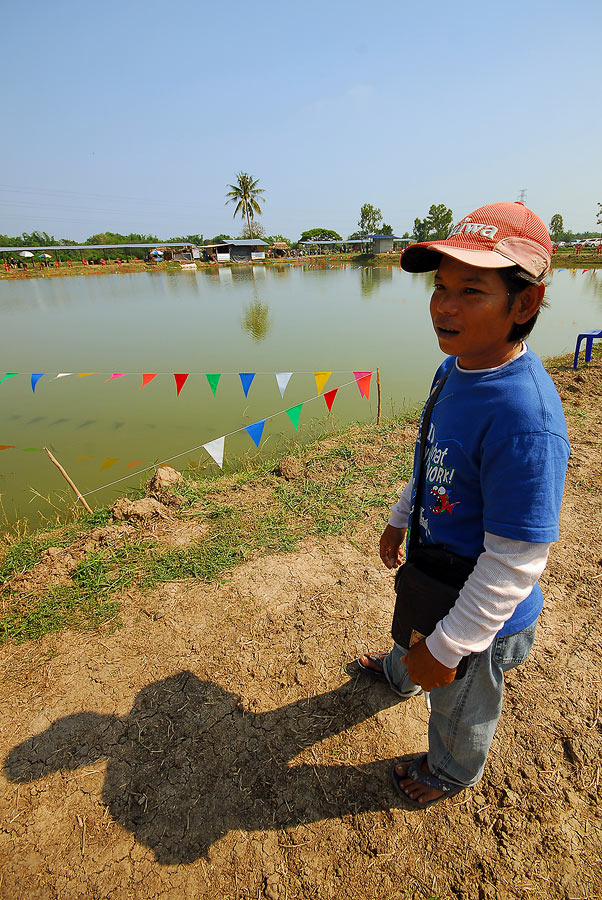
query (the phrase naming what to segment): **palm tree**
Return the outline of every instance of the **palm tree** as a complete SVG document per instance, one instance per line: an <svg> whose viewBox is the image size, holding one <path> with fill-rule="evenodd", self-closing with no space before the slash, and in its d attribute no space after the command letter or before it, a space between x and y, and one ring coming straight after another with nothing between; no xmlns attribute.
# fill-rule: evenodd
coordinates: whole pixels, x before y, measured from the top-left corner
<svg viewBox="0 0 602 900"><path fill-rule="evenodd" d="M236 185L231 184L227 185L231 190L226 193L227 199L226 203L237 203L233 216L234 218L240 211L241 217L246 217L247 221L248 234L253 235L253 231L251 222L256 214L261 215L262 211L258 201L260 198L263 201L264 190L257 187L259 181L248 174L244 172L238 172L236 178Z"/></svg>

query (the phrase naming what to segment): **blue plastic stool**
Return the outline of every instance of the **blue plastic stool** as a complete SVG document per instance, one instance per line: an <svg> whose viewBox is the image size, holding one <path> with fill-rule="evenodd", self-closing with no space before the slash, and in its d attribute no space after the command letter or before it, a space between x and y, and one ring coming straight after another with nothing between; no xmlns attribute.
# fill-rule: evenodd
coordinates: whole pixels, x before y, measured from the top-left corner
<svg viewBox="0 0 602 900"><path fill-rule="evenodd" d="M602 339L602 330L591 330L591 331L578 334L574 358L573 367L576 370L578 366L578 361L581 343L585 339L586 343L585 352L585 362L590 362L592 354L593 342L594 338Z"/></svg>

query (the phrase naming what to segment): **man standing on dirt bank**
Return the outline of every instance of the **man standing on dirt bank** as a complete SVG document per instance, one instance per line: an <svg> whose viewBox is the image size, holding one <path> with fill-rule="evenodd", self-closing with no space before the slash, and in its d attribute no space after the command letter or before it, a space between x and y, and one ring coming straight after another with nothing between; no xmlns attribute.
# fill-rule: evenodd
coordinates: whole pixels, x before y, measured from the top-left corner
<svg viewBox="0 0 602 900"><path fill-rule="evenodd" d="M550 543L558 539L558 522L569 448L564 412L552 380L524 342L534 325L545 295L543 280L550 267L552 245L544 223L521 203L494 203L463 218L446 239L412 245L402 254L401 265L407 272L437 271L429 310L441 350L449 354L436 373L433 387L447 376L431 412L420 479L419 544L434 546L477 561L453 605L431 633L408 648L395 644L392 650L364 655L357 661L362 672L386 681L404 701L424 691L430 692L431 710L428 733L428 753L404 759L392 769L393 784L411 806L421 809L476 783L481 777L501 711L504 672L524 662L530 650L544 598L537 582L546 565ZM419 465L417 444L413 476L394 508L380 542L380 558L388 568L398 567L410 517ZM468 663L464 676L456 679L457 668L465 657Z"/></svg>

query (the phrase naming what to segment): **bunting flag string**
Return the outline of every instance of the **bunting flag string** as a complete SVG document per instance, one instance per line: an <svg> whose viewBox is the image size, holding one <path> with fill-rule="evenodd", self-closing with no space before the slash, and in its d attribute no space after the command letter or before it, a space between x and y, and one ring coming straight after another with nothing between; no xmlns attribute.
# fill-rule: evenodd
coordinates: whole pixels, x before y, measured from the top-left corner
<svg viewBox="0 0 602 900"><path fill-rule="evenodd" d="M260 446L265 426L267 420L285 413L296 431L298 431L301 413L304 405L322 396L330 413L337 393L341 388L356 383L362 398L369 399L370 381L373 371L353 371L354 381L347 382L322 394L322 390L333 372L313 372L318 392L315 396L293 406L275 413L251 424L237 429L213 440L174 455L161 461L146 465L143 460L134 459L125 465L126 470L135 470L124 476L87 492L82 496L87 496L106 489L156 467L202 449L212 458L219 468L223 468L226 438L245 431L253 441L256 447ZM282 398L293 373L271 373L275 375ZM215 397L215 392L222 373L204 373ZM178 394L191 373L172 373L175 380ZM107 470L120 461L120 457L106 457L100 467L101 471ZM143 380L139 390L160 373L129 373L142 375ZM31 380L33 392L43 375L56 373L32 373ZM80 454L75 461L81 463L90 461L94 458L89 454ZM81 377L100 373L57 373L56 378L76 374ZM242 380L242 375L248 375L247 389L257 373L237 373ZM0 444L0 451L18 449L16 445ZM36 447L22 447L22 451L41 452L42 448ZM111 379L123 377L128 373L110 373ZM10 377L15 377L19 373L6 373L0 382Z"/></svg>
<svg viewBox="0 0 602 900"><path fill-rule="evenodd" d="M339 388L337 387L284 410L296 431L298 429L303 405L322 396L330 413ZM266 420L282 413L278 412L263 419L230 433L225 436L230 436L243 430L247 431L257 446L259 446ZM359 386L360 396L369 399L369 385L372 372L353 372L356 377L355 382L349 382L342 387L355 383ZM42 447L25 447L19 448L15 445L0 444L0 450L15 449L20 449L25 452L41 452ZM107 457L100 468L107 468L115 464L120 458ZM78 463L89 461L93 458L88 454L81 454L74 460ZM212 385L216 387L220 377L218 372L210 376L213 380ZM127 464L128 469L136 465L143 465L145 461L135 460ZM182 374L173 377L181 379L180 386L186 381L187 375ZM155 373L147 373L144 377L149 380L155 377ZM208 442L211 447L214 442ZM190 452L198 448L193 448Z"/></svg>
<svg viewBox="0 0 602 900"><path fill-rule="evenodd" d="M177 454L148 466L121 478L87 492L81 496L89 496L97 492L111 487L145 471L152 469L161 464L165 464L199 450L203 448L221 469L223 465L225 444L225 439L243 431L247 432L257 447L259 447L266 421L286 413L296 431L298 430L301 411L304 405L323 396L330 411L335 396L341 388L358 383L356 379L326 393L331 396L319 394L285 410L275 413L247 426L242 427L220 437ZM101 468L107 468L118 460L107 459ZM367 378L374 373L370 372L362 377ZM368 398L365 392L362 396Z"/></svg>
<svg viewBox="0 0 602 900"><path fill-rule="evenodd" d="M62 372L56 373L42 372L32 373L30 377L32 389L35 393L39 381L45 376L53 376L54 380L72 377L83 378L96 375L105 376L104 383L124 378L130 375L141 377L142 381L139 389L143 388L160 375L171 375L176 381L178 396L186 380L192 375L204 375L215 397L220 378L225 375L237 375L240 379L245 397L247 397L251 386L257 375L266 375L275 376L278 388L282 399L293 375L305 375L312 374L315 379L317 391L320 395L332 374L348 374L349 370L334 370L332 371L266 372L249 372L177 373L155 372L151 373L135 372ZM0 379L0 384L9 379L17 377L23 373L13 372L6 372ZM363 371L357 372L353 372L359 385L360 379L370 376L371 372ZM362 389L360 385L360 394Z"/></svg>

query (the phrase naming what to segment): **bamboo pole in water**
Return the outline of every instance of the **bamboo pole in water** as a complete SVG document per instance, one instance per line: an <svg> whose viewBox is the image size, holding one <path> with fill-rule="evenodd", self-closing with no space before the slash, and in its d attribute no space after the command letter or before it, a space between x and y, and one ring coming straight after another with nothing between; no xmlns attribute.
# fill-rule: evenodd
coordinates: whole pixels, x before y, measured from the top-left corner
<svg viewBox="0 0 602 900"><path fill-rule="evenodd" d="M377 369L377 425L381 424L380 423L381 417L381 392L380 371L378 366Z"/></svg>
<svg viewBox="0 0 602 900"><path fill-rule="evenodd" d="M75 493L77 497L82 503L87 512L92 513L92 510L83 496L65 470L52 454L46 446L44 449L50 459L57 467L72 489Z"/></svg>

